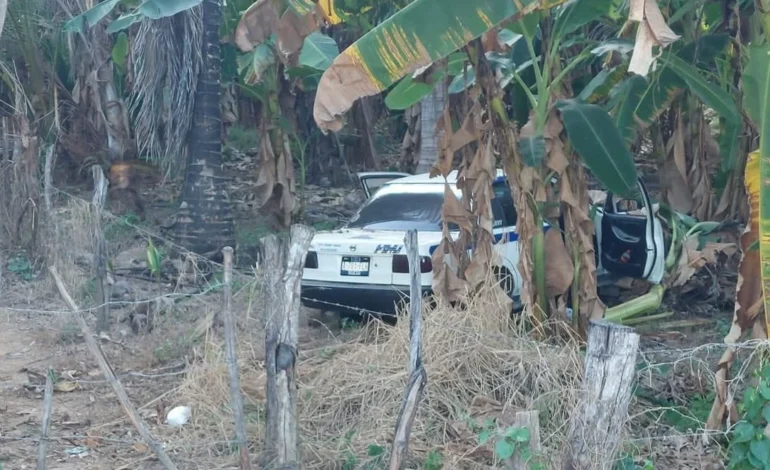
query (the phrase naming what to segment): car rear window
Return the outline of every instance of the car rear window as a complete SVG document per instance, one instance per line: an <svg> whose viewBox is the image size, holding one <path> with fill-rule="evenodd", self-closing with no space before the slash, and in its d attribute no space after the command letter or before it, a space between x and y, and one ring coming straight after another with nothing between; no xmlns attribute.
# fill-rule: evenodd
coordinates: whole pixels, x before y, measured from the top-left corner
<svg viewBox="0 0 770 470"><path fill-rule="evenodd" d="M426 231L440 231L442 227L441 220L444 193L388 193L375 196L354 215L347 226L351 228L359 228L377 230L405 230L414 229Z"/></svg>

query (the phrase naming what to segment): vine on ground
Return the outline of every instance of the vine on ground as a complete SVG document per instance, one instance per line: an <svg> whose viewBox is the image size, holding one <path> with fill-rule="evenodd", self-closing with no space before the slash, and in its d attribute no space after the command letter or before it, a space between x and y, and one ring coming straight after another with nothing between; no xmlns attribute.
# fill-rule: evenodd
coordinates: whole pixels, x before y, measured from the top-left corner
<svg viewBox="0 0 770 470"><path fill-rule="evenodd" d="M728 465L730 470L759 469L770 470L770 365L765 365L757 374L757 386L748 388L745 392L743 402L738 406L743 418L734 428L730 438L729 449L730 460Z"/></svg>

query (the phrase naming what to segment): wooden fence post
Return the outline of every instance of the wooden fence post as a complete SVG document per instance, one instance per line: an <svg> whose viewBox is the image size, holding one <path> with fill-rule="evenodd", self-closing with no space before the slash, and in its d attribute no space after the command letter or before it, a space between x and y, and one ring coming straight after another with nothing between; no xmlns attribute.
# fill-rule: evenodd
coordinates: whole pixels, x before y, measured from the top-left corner
<svg viewBox="0 0 770 470"><path fill-rule="evenodd" d="M53 400L53 377L54 373L53 369L50 365L47 370L46 379L44 398L44 404L40 439L38 451L37 470L46 470L46 460L47 446L49 438L49 433Z"/></svg>
<svg viewBox="0 0 770 470"><path fill-rule="evenodd" d="M236 349L237 345L234 320L232 310L232 286L233 250L230 246L223 248L224 268L224 288L225 306L223 314L224 331L226 344L226 357L228 368L231 397L235 428L236 438L238 442L240 457L240 470L251 470L251 465L247 438L245 430L243 404L238 367L238 361Z"/></svg>
<svg viewBox="0 0 770 470"><path fill-rule="evenodd" d="M405 239L410 275L410 341L409 378L402 405L396 425L389 465L390 470L402 470L405 466L408 453L408 446L411 429L427 380L427 376L422 363L421 353L422 299L421 271L418 245L417 230L408 230Z"/></svg>
<svg viewBox="0 0 770 470"><path fill-rule="evenodd" d="M107 189L109 184L100 165L93 165L91 168L94 181L94 191L92 203L93 231L95 241L94 262L94 268L96 279L97 303L99 311L97 325L97 332L105 331L109 329L109 306L110 296L108 287L106 281L106 244L102 228L101 220L103 208L107 197Z"/></svg>
<svg viewBox="0 0 770 470"><path fill-rule="evenodd" d="M615 456L619 446L622 429L626 421L635 373L636 360L638 351L639 335L631 328L606 321L590 321L589 327L582 395L571 421L570 431L564 464L564 468L568 470L586 469L609 470L615 467Z"/></svg>
<svg viewBox="0 0 770 470"><path fill-rule="evenodd" d="M265 275L266 325L266 355L265 364L267 377L266 390L266 421L264 467L270 469L298 469L300 464L299 442L298 435L296 364L301 286L301 280L306 256L314 234L314 229L303 225L293 225L289 236L270 235L263 239Z"/></svg>

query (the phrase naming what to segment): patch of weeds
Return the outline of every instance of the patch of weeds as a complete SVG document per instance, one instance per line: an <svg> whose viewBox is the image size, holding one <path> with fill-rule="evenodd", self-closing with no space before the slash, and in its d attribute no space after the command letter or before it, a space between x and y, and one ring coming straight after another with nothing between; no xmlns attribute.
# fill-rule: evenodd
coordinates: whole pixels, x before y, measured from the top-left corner
<svg viewBox="0 0 770 470"><path fill-rule="evenodd" d="M66 323L62 326L57 339L57 343L62 344L74 344L80 342L81 340L80 336L81 332L79 325L76 322L73 321Z"/></svg>
<svg viewBox="0 0 770 470"><path fill-rule="evenodd" d="M680 405L670 400L660 398L638 384L634 390L634 395L647 401L665 410L662 415L663 422L681 432L687 433L693 430L702 429L709 416L715 395L714 392L694 395L687 397L688 401L687 405ZM666 377L671 371L671 367L666 365L647 366L641 363L637 365L637 371L645 369L645 373Z"/></svg>
<svg viewBox="0 0 770 470"><path fill-rule="evenodd" d="M443 455L440 450L436 449L432 449L428 454L425 460L422 465L423 470L439 470L443 469L444 465L443 460Z"/></svg>
<svg viewBox="0 0 770 470"><path fill-rule="evenodd" d="M125 230L128 228L130 229L140 225L142 222L138 215L130 212L114 219L107 221L104 227L104 236L107 241L114 241L126 236L126 233L132 233Z"/></svg>
<svg viewBox="0 0 770 470"><path fill-rule="evenodd" d="M702 428L709 416L715 395L713 391L703 395L697 395L691 398L687 406L677 406L665 411L663 417L666 422L676 429L682 432L686 432Z"/></svg>
<svg viewBox="0 0 770 470"><path fill-rule="evenodd" d="M345 470L355 470L358 464L358 460L352 448L351 442L354 435L354 431L350 431L346 433L342 440L342 444L344 447L341 452L342 460L343 458L342 469Z"/></svg>
<svg viewBox="0 0 770 470"><path fill-rule="evenodd" d="M346 317L342 317L340 321L342 330L350 330L355 329L360 327L360 322L354 319Z"/></svg>
<svg viewBox="0 0 770 470"><path fill-rule="evenodd" d="M616 463L616 470L655 470L654 463L649 459L644 460L641 465L638 465L635 460L632 456L626 455Z"/></svg>
<svg viewBox="0 0 770 470"><path fill-rule="evenodd" d="M322 359L326 360L330 360L336 353L336 351L332 349L327 348L323 348L325 349L322 349L319 355Z"/></svg>
<svg viewBox="0 0 770 470"><path fill-rule="evenodd" d="M165 340L163 344L157 347L153 351L153 356L158 363L166 363L183 358L196 342L195 338L186 335L182 335L177 337Z"/></svg>
<svg viewBox="0 0 770 470"><path fill-rule="evenodd" d="M31 281L37 278L37 274L34 270L29 258L23 253L20 253L8 259L6 266L7 271L15 274L21 279L25 281Z"/></svg>
<svg viewBox="0 0 770 470"><path fill-rule="evenodd" d="M493 441L495 442L494 449L494 456L500 461L504 461L510 458L518 452L522 459L530 470L545 470L545 465L541 457L532 452L530 444L531 434L529 429L525 427L510 426L503 428L499 427L494 419L488 419L480 427L474 420L470 420L468 424L470 429L474 430L477 433L479 445L483 446Z"/></svg>
<svg viewBox="0 0 770 470"><path fill-rule="evenodd" d="M88 279L83 286L83 297L91 301L96 298L96 290L97 288L95 279Z"/></svg>
<svg viewBox="0 0 770 470"><path fill-rule="evenodd" d="M253 129L243 127L235 125L228 128L225 150L227 156L232 158L233 154L232 150L235 150L241 153L257 148L259 144L259 134Z"/></svg>
<svg viewBox="0 0 770 470"><path fill-rule="evenodd" d="M215 292L222 291L224 287L224 271L216 271L211 277L209 282L208 292ZM252 281L241 278L233 278L231 284L231 290L234 294L240 291Z"/></svg>
<svg viewBox="0 0 770 470"><path fill-rule="evenodd" d="M385 454L386 449L382 446L375 444L370 444L367 448L367 457L370 457L364 464L362 468L364 470L373 470L381 467Z"/></svg>
<svg viewBox="0 0 770 470"><path fill-rule="evenodd" d="M239 246L257 246L260 244L260 240L271 233L269 226L265 224L258 224L247 229L242 228L240 229L236 228L236 241Z"/></svg>
<svg viewBox="0 0 770 470"><path fill-rule="evenodd" d="M732 325L732 321L724 318L719 318L716 323L716 330L719 337L723 337L727 336Z"/></svg>
<svg viewBox="0 0 770 470"><path fill-rule="evenodd" d="M728 466L730 470L759 469L770 469L770 438L766 433L766 429L770 428L770 365L766 365L757 374L757 386L748 388L744 393L744 401L737 406L743 419L734 427L729 439L728 452L730 456Z"/></svg>
<svg viewBox="0 0 770 470"><path fill-rule="evenodd" d="M265 415L264 410L262 407L246 403L244 406L244 416L246 424L250 423L259 424L265 422Z"/></svg>

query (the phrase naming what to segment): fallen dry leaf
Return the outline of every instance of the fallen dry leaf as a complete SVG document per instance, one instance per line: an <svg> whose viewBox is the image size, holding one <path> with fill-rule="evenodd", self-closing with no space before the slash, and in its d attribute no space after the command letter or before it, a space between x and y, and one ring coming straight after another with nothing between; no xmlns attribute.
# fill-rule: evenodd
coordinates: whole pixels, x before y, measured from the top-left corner
<svg viewBox="0 0 770 470"><path fill-rule="evenodd" d="M100 446L103 442L102 438L98 436L87 436L82 442L83 446L84 446L90 449L93 449Z"/></svg>
<svg viewBox="0 0 770 470"><path fill-rule="evenodd" d="M79 388L78 384L75 382L69 381L63 380L65 381L60 381L54 384L54 390L58 392L62 392L66 393L71 392Z"/></svg>
<svg viewBox="0 0 770 470"><path fill-rule="evenodd" d="M685 285L699 269L708 264L716 264L718 253L724 253L731 255L735 252L736 246L731 243L721 243L707 242L699 251L699 236L696 234L690 236L683 244L679 260L677 269L671 278L671 285L676 287Z"/></svg>
<svg viewBox="0 0 770 470"><path fill-rule="evenodd" d="M149 450L148 446L144 443L140 442L135 442L132 447L138 452L141 453L145 453L149 452Z"/></svg>

